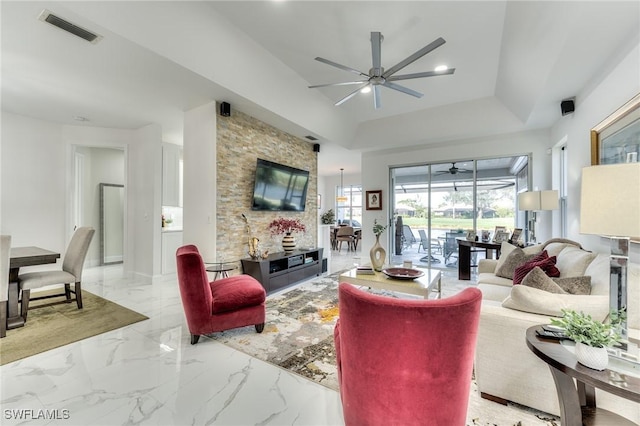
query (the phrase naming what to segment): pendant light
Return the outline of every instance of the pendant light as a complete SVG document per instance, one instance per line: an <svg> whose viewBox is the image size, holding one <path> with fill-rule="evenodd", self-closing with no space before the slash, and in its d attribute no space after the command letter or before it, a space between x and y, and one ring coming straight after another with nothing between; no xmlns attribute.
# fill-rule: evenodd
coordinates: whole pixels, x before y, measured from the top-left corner
<svg viewBox="0 0 640 426"><path fill-rule="evenodd" d="M341 168L341 180L340 191L340 195L336 197L336 201L339 202L344 202L348 201L348 199L344 194L343 174L343 168Z"/></svg>

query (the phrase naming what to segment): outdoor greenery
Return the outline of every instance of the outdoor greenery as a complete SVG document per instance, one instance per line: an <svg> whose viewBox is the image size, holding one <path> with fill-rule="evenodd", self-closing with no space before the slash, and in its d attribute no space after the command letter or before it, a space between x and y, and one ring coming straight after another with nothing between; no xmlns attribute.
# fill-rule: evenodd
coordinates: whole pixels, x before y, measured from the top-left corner
<svg viewBox="0 0 640 426"><path fill-rule="evenodd" d="M456 229L471 230L473 227L473 219L459 218L454 218L434 217L431 221L432 228L437 229ZM489 218L477 219L477 229L480 230L482 229L494 231L495 226L504 226L508 229L514 228L514 217L498 217L496 218ZM416 229L428 227L428 223L427 218L417 217L409 217L403 216L403 224L408 225Z"/></svg>
<svg viewBox="0 0 640 426"><path fill-rule="evenodd" d="M625 315L616 313L611 315L611 322L607 324L593 319L590 315L572 310L562 309L563 317L559 319L551 318L551 324L561 327L565 330L565 334L572 340L594 347L608 347L613 346L620 341L621 337L616 330L619 323Z"/></svg>

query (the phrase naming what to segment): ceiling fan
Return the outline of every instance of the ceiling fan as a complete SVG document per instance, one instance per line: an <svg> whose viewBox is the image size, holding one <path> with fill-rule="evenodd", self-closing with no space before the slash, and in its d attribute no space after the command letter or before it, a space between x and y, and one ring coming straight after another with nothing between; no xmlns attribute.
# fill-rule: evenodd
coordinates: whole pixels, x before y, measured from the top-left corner
<svg viewBox="0 0 640 426"><path fill-rule="evenodd" d="M440 37L390 68L386 71L381 65L381 44L384 37L380 32L371 32L372 67L367 74L355 69L317 56L315 60L358 75L365 79L361 80L337 83L333 83L308 86L310 88L318 88L331 86L354 85L360 85L357 89L335 103L337 107L353 97L360 91L368 88L373 90L374 109L381 108L380 89L380 85L418 98L422 98L423 94L395 83L395 81L452 74L455 72L455 68L451 68L435 71L431 71L400 75L394 75L399 71L420 58L444 44L445 40Z"/></svg>
<svg viewBox="0 0 640 426"><path fill-rule="evenodd" d="M446 174L456 175L460 173L472 173L472 170L462 169L459 168L455 166L456 162L451 162L452 166L448 169L444 171L440 171L435 173L435 175L439 175Z"/></svg>

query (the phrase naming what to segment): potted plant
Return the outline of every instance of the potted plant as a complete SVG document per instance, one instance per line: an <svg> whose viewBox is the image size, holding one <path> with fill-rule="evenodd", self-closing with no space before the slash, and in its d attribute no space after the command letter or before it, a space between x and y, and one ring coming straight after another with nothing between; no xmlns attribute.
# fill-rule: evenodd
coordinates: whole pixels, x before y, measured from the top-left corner
<svg viewBox="0 0 640 426"><path fill-rule="evenodd" d="M608 356L607 347L612 347L622 340L617 331L617 326L624 317L624 313L612 313L610 323L605 323L595 320L589 315L572 310L562 309L563 316L559 319L551 318L551 324L563 328L566 335L575 342L575 352L578 362L590 368L597 370L604 370L608 364Z"/></svg>
<svg viewBox="0 0 640 426"><path fill-rule="evenodd" d="M335 222L335 214L333 210L334 209L330 209L321 215L321 223L324 224L334 224Z"/></svg>

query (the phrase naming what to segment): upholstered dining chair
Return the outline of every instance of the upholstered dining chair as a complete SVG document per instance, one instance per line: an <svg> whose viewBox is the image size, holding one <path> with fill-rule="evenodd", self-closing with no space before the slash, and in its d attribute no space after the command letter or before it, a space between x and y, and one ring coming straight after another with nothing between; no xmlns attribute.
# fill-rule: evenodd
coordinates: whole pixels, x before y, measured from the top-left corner
<svg viewBox="0 0 640 426"><path fill-rule="evenodd" d="M11 235L1 235L0 238L0 338L6 337L7 317L8 290L8 286L10 263L10 257Z"/></svg>
<svg viewBox="0 0 640 426"><path fill-rule="evenodd" d="M340 226L337 231L336 238L338 245L338 251L341 251L342 243L345 242L347 243L348 251L350 251L354 246L355 235L353 226Z"/></svg>
<svg viewBox="0 0 640 426"><path fill-rule="evenodd" d="M61 270L53 270L33 272L29 272L19 275L18 280L20 286L22 302L21 307L22 318L26 321L30 301L35 300L39 300L65 296L64 300L51 303L70 303L75 299L78 309L83 309L81 282L84 262L92 239L96 229L89 227L78 227L74 233L68 246L63 259ZM64 285L64 293L51 294L35 297L31 297L31 290L58 284ZM75 298L70 297L72 292L75 296ZM75 285L71 289L71 284Z"/></svg>
<svg viewBox="0 0 640 426"><path fill-rule="evenodd" d="M435 300L399 299L371 294L343 282L339 286L339 319L334 330L339 386L345 425L417 425L450 426L465 425L468 404L482 295L478 288L468 288L451 297Z"/></svg>
<svg viewBox="0 0 640 426"><path fill-rule="evenodd" d="M186 245L179 248L176 253L177 271L180 293L189 331L191 335L191 345L197 344L200 336L235 328L254 325L257 332L261 333L264 329L266 314L266 293L260 282L248 275L238 275L209 282L205 267L196 245Z"/></svg>

